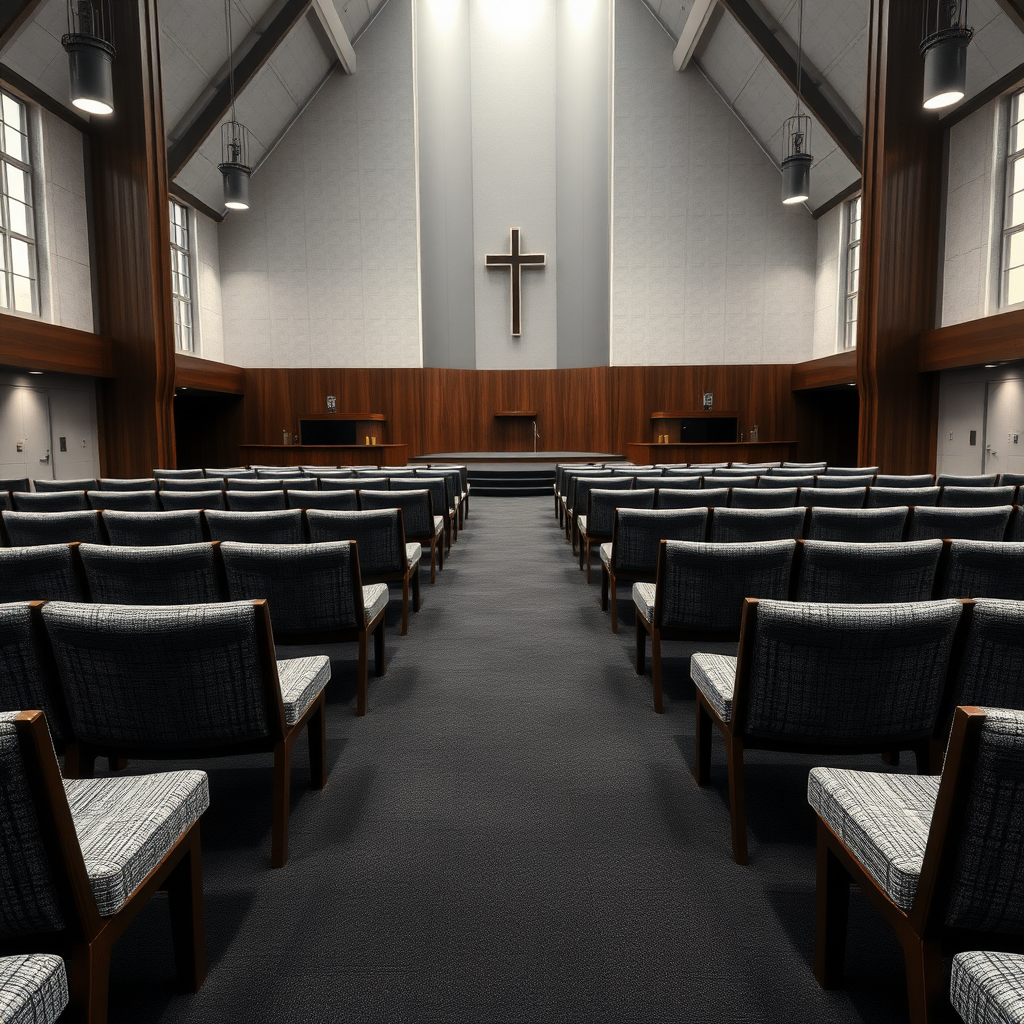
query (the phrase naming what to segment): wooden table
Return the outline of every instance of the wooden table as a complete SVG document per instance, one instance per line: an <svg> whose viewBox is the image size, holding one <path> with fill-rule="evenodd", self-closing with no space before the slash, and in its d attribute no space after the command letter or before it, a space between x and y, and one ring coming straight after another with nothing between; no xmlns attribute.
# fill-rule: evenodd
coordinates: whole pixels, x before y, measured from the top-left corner
<svg viewBox="0 0 1024 1024"><path fill-rule="evenodd" d="M778 441L699 443L659 443L631 442L626 445L626 458L638 465L662 463L767 462L793 461L799 445L794 441Z"/></svg>
<svg viewBox="0 0 1024 1024"><path fill-rule="evenodd" d="M408 461L407 444L347 445L254 445L248 444L239 446L241 464L247 465L295 466L302 465L335 466L405 466Z"/></svg>

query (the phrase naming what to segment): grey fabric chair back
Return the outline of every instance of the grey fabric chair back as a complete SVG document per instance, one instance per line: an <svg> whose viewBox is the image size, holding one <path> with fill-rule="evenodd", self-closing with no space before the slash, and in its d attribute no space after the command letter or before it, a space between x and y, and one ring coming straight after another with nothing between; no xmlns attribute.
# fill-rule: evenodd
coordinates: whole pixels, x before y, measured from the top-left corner
<svg viewBox="0 0 1024 1024"><path fill-rule="evenodd" d="M586 514L589 491L595 488L607 490L611 489L628 490L633 488L633 477L616 477L610 475L603 477L579 477L575 479L569 498L568 509L575 514Z"/></svg>
<svg viewBox="0 0 1024 1024"><path fill-rule="evenodd" d="M928 601L933 595L942 546L938 540L897 543L849 543L807 540L802 546L802 557L799 562L795 600L817 603L864 604Z"/></svg>
<svg viewBox="0 0 1024 1024"><path fill-rule="evenodd" d="M454 497L463 494L462 479L460 471L455 467L448 469L416 469L414 478L427 477L443 477L447 485L447 498L450 508L454 509Z"/></svg>
<svg viewBox="0 0 1024 1024"><path fill-rule="evenodd" d="M1024 543L1024 509L1018 507L1013 514L1007 538L1010 541L1018 543ZM1019 498L1018 501L1023 500Z"/></svg>
<svg viewBox="0 0 1024 1024"><path fill-rule="evenodd" d="M20 602L38 600L46 601L51 600L78 601L84 600L85 595L74 565L70 547L66 543L22 548L0 548L0 602Z"/></svg>
<svg viewBox="0 0 1024 1024"><path fill-rule="evenodd" d="M430 491L434 515L445 515L450 508L454 508L454 496L450 493L447 480L443 477L428 477L416 475L405 478L391 478L389 485L390 492L412 491L426 489Z"/></svg>
<svg viewBox="0 0 1024 1024"><path fill-rule="evenodd" d="M680 540L702 542L706 535L708 512L702 507L682 510L641 510L624 508L618 511L615 521L616 525L613 537L612 564L616 573L628 578L631 573L653 579L656 575L661 540Z"/></svg>
<svg viewBox="0 0 1024 1024"><path fill-rule="evenodd" d="M328 478L350 478L355 476L354 471L350 468L344 468L317 466L304 466L300 467L304 474L317 478L323 477Z"/></svg>
<svg viewBox="0 0 1024 1024"><path fill-rule="evenodd" d="M563 476L563 485L564 489L561 493L566 499L568 508L571 512L573 507L572 503L575 498L575 489L576 481L580 478L594 479L603 478L612 479L612 474L610 470L602 469L589 469L573 468L566 470Z"/></svg>
<svg viewBox="0 0 1024 1024"><path fill-rule="evenodd" d="M349 540L357 542L361 575L365 579L382 575L396 575L404 573L407 565L401 509L381 509L372 511L323 511L313 510L307 513L311 541L316 544Z"/></svg>
<svg viewBox="0 0 1024 1024"><path fill-rule="evenodd" d="M87 491L87 497L90 507L95 510L103 510L112 509L116 510L147 511L153 512L160 511L161 507L157 492L137 490L125 491L111 491Z"/></svg>
<svg viewBox="0 0 1024 1024"><path fill-rule="evenodd" d="M192 492L196 491L205 492L225 489L225 483L224 479L204 478L172 478L159 481L159 491L164 492Z"/></svg>
<svg viewBox="0 0 1024 1024"><path fill-rule="evenodd" d="M205 539L200 512L191 510L165 512L103 511L103 519L111 545L124 546L158 546L202 543Z"/></svg>
<svg viewBox="0 0 1024 1024"><path fill-rule="evenodd" d="M0 604L0 711L39 710L44 713L52 738L61 746L70 736L66 709L39 610L33 610L29 602Z"/></svg>
<svg viewBox="0 0 1024 1024"><path fill-rule="evenodd" d="M234 600L263 598L267 600L275 636L327 633L360 625L363 612L361 596L358 605L354 599L354 583L358 562L355 556L356 549L347 542L294 545L265 545L224 542L220 549L226 572L229 595Z"/></svg>
<svg viewBox="0 0 1024 1024"><path fill-rule="evenodd" d="M721 634L723 638L739 636L744 598L751 597L785 600L788 596L796 544L795 539L764 542L721 544L665 542L663 559L659 564L658 588L661 611L655 610L656 624L666 628L689 631L699 634Z"/></svg>
<svg viewBox="0 0 1024 1024"><path fill-rule="evenodd" d="M971 487L947 486L943 487L939 503L941 507L979 508L1013 504L1016 496L1016 486L995 486Z"/></svg>
<svg viewBox="0 0 1024 1024"><path fill-rule="evenodd" d="M688 477L664 475L660 476L648 475L639 475L635 481L635 488L640 489L648 489L652 487L659 489L691 489L695 490L700 488L702 478L700 476Z"/></svg>
<svg viewBox="0 0 1024 1024"><path fill-rule="evenodd" d="M934 477L930 474L897 475L887 474L878 474L875 478L874 486L889 488L931 488L934 483Z"/></svg>
<svg viewBox="0 0 1024 1024"><path fill-rule="evenodd" d="M92 602L113 605L174 605L203 604L222 601L227 598L218 573L213 545L207 543L140 547L81 545L79 552Z"/></svg>
<svg viewBox="0 0 1024 1024"><path fill-rule="evenodd" d="M729 488L722 488L691 490L663 489L659 488L656 503L656 509L675 509L710 508L727 505L729 497Z"/></svg>
<svg viewBox="0 0 1024 1024"><path fill-rule="evenodd" d="M716 508L712 510L710 539L711 543L744 543L801 538L806 511L801 507L778 509L754 509Z"/></svg>
<svg viewBox="0 0 1024 1024"><path fill-rule="evenodd" d="M49 491L40 493L24 492L12 492L12 499L14 510L25 512L66 512L87 510L90 506L85 490Z"/></svg>
<svg viewBox="0 0 1024 1024"><path fill-rule="evenodd" d="M19 936L61 932L65 926L57 890L50 866L28 773L13 720L18 712L32 708L0 713L0 875L4 881L4 898L0 902L0 938L10 940Z"/></svg>
<svg viewBox="0 0 1024 1024"><path fill-rule="evenodd" d="M724 486L749 489L758 487L759 475L720 475L716 474L712 477L705 477L701 486L705 489L719 488Z"/></svg>
<svg viewBox="0 0 1024 1024"><path fill-rule="evenodd" d="M745 732L756 736L782 738L798 743L858 746L884 744L888 740L925 738L931 734L938 719L951 649L962 609L957 601L862 606L771 601L758 603L750 670L745 699Z"/></svg>
<svg viewBox="0 0 1024 1024"><path fill-rule="evenodd" d="M808 463L788 462L784 462L781 467L775 468L770 471L772 475L790 475L809 474L813 475L827 473L827 464L823 462Z"/></svg>
<svg viewBox="0 0 1024 1024"><path fill-rule="evenodd" d="M259 467L253 467L258 478L266 478L277 479L303 476L302 470L297 467L271 467L261 466Z"/></svg>
<svg viewBox="0 0 1024 1024"><path fill-rule="evenodd" d="M306 540L303 512L297 509L272 511L228 511L208 510L203 513L211 541L235 541L254 544L303 544Z"/></svg>
<svg viewBox="0 0 1024 1024"><path fill-rule="evenodd" d="M128 492L141 491L157 491L157 482L154 477L148 478L132 478L128 479L112 478L99 478L98 483L98 490L103 491Z"/></svg>
<svg viewBox="0 0 1024 1024"><path fill-rule="evenodd" d="M832 475L827 473L822 475L816 475L815 482L815 487L834 489L848 487L867 487L873 484L875 477L871 475Z"/></svg>
<svg viewBox="0 0 1024 1024"><path fill-rule="evenodd" d="M285 491L289 508L318 509L340 511L355 511L359 508L358 496L354 489L345 489L326 492L294 491Z"/></svg>
<svg viewBox="0 0 1024 1024"><path fill-rule="evenodd" d="M159 481L165 479L201 479L205 476L203 469L161 469L157 468L153 470L153 477Z"/></svg>
<svg viewBox="0 0 1024 1024"><path fill-rule="evenodd" d="M52 492L83 491L98 489L97 479L93 478L83 479L65 479L61 480L51 479L39 479L33 480L34 490L39 493Z"/></svg>
<svg viewBox="0 0 1024 1024"><path fill-rule="evenodd" d="M941 490L938 486L928 487L886 487L875 486L868 488L866 508L883 508L905 506L912 506L933 507L938 505Z"/></svg>
<svg viewBox="0 0 1024 1024"><path fill-rule="evenodd" d="M255 478L256 474L254 470L240 467L208 467L204 468L204 476L211 479L248 479Z"/></svg>
<svg viewBox="0 0 1024 1024"><path fill-rule="evenodd" d="M429 490L422 490L389 492L383 493L375 491L359 491L360 509L364 511L386 508L402 508L406 536L408 540L422 540L428 544L434 535L433 510L432 498Z"/></svg>
<svg viewBox="0 0 1024 1024"><path fill-rule="evenodd" d="M814 475L782 474L761 475L758 482L758 488L769 489L787 489L797 487L813 487L815 480Z"/></svg>
<svg viewBox="0 0 1024 1024"><path fill-rule="evenodd" d="M380 478L372 478L353 476L346 477L319 477L320 493L327 492L364 489L388 490L388 479Z"/></svg>
<svg viewBox="0 0 1024 1024"><path fill-rule="evenodd" d="M656 492L654 488L639 490L616 490L592 489L589 493L587 515L587 534L592 538L612 538L615 508L654 509Z"/></svg>
<svg viewBox="0 0 1024 1024"><path fill-rule="evenodd" d="M226 478L226 490L240 492L242 491L257 492L285 490L285 479L257 478L254 473L251 478L244 478L230 477ZM289 485L299 481L289 479ZM316 481L312 480L313 487L316 488Z"/></svg>
<svg viewBox="0 0 1024 1024"><path fill-rule="evenodd" d="M871 509L811 508L807 535L807 539L856 543L894 543L902 540L909 510L906 506L900 507Z"/></svg>
<svg viewBox="0 0 1024 1024"><path fill-rule="evenodd" d="M687 468L666 468L664 471L664 476L674 479L678 479L695 478L700 479L705 475L703 470L698 469Z"/></svg>
<svg viewBox="0 0 1024 1024"><path fill-rule="evenodd" d="M29 478L4 478L0 480L0 491L9 492L17 491L28 492L30 489L30 483Z"/></svg>
<svg viewBox="0 0 1024 1024"><path fill-rule="evenodd" d="M827 474L831 476L875 476L879 471L879 467L875 466L868 467L827 467L826 469L820 470L818 475Z"/></svg>
<svg viewBox="0 0 1024 1024"><path fill-rule="evenodd" d="M864 507L867 491L867 487L834 488L800 487L799 502L808 507L853 508L860 508Z"/></svg>
<svg viewBox="0 0 1024 1024"><path fill-rule="evenodd" d="M946 921L951 928L1024 936L1024 872L1019 870L1020 854L1024 844L1024 711L988 708L981 731L978 753L956 857Z"/></svg>
<svg viewBox="0 0 1024 1024"><path fill-rule="evenodd" d="M940 486L975 487L989 487L996 486L998 482L998 474L968 475L946 474L940 474L936 480L936 484Z"/></svg>
<svg viewBox="0 0 1024 1024"><path fill-rule="evenodd" d="M264 677L258 644L257 607L250 602L172 606L79 605L56 602L44 606L43 616L59 671L74 734L81 742L153 752L205 751L265 739L272 736L267 694L271 684Z"/></svg>
<svg viewBox="0 0 1024 1024"><path fill-rule="evenodd" d="M289 490L311 491L315 492L319 490L319 483L316 478L303 476L287 476L282 479L284 489Z"/></svg>
<svg viewBox="0 0 1024 1024"><path fill-rule="evenodd" d="M106 543L106 538L100 517L102 513L95 511L52 512L6 512L2 513L4 527L11 547L59 544L66 544L75 541L94 543Z"/></svg>
<svg viewBox="0 0 1024 1024"><path fill-rule="evenodd" d="M1011 485L1012 486L1019 486L1024 485L1024 473L1001 473L997 482L999 486Z"/></svg>
<svg viewBox="0 0 1024 1024"><path fill-rule="evenodd" d="M1024 543L951 540L942 583L940 596L950 598L987 598L1014 601L1024 601Z"/></svg>
<svg viewBox="0 0 1024 1024"><path fill-rule="evenodd" d="M4 510L8 511L13 510L12 492L0 492L0 510Z"/></svg>
<svg viewBox="0 0 1024 1024"><path fill-rule="evenodd" d="M1000 541L1004 540L1012 506L974 509L964 508L915 508L911 514L908 539L913 540L937 538Z"/></svg>
<svg viewBox="0 0 1024 1024"><path fill-rule="evenodd" d="M224 492L229 512L259 512L284 510L288 508L287 496L285 490L241 491L229 490Z"/></svg>
<svg viewBox="0 0 1024 1024"><path fill-rule="evenodd" d="M795 507L798 493L798 488L731 488L729 507L744 509L779 509Z"/></svg>
<svg viewBox="0 0 1024 1024"><path fill-rule="evenodd" d="M217 509L226 509L225 492L221 490L207 491L172 491L160 490L159 495L162 507L166 511Z"/></svg>

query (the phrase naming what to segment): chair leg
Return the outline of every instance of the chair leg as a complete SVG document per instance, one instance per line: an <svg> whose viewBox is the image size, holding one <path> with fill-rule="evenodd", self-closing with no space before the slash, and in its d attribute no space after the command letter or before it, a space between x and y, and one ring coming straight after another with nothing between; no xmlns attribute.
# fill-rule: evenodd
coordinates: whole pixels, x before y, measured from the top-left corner
<svg viewBox="0 0 1024 1024"><path fill-rule="evenodd" d="M409 623L409 609L410 587L409 574L408 571L403 579L402 594L402 618L400 635L407 635Z"/></svg>
<svg viewBox="0 0 1024 1024"><path fill-rule="evenodd" d="M696 719L696 761L695 778L698 786L708 786L710 779L711 746L712 740L712 719L699 696L695 699Z"/></svg>
<svg viewBox="0 0 1024 1024"><path fill-rule="evenodd" d="M128 759L124 758L108 757L108 770L112 773L125 770L128 766Z"/></svg>
<svg viewBox="0 0 1024 1024"><path fill-rule="evenodd" d="M635 628L635 673L642 676L646 671L646 640L647 634L642 617L637 614Z"/></svg>
<svg viewBox="0 0 1024 1024"><path fill-rule="evenodd" d="M661 714L663 711L661 661L661 645L660 630L654 629L651 634L652 654L652 673L654 706L655 712Z"/></svg>
<svg viewBox="0 0 1024 1024"><path fill-rule="evenodd" d="M818 827L816 883L816 909L814 973L819 985L827 990L842 985L848 925L848 914L851 878L831 848L825 825L819 820Z"/></svg>
<svg viewBox="0 0 1024 1024"><path fill-rule="evenodd" d="M432 541L430 547L431 560L430 575L430 581L433 586L436 580L436 541Z"/></svg>
<svg viewBox="0 0 1024 1024"><path fill-rule="evenodd" d="M187 992L198 992L206 977L206 966L202 882L201 849L198 821L193 827L188 850L168 877L164 885L168 893L175 961L179 985Z"/></svg>
<svg viewBox="0 0 1024 1024"><path fill-rule="evenodd" d="M420 610L420 569L418 561L412 577L412 587L413 609L417 614Z"/></svg>
<svg viewBox="0 0 1024 1024"><path fill-rule="evenodd" d="M101 938L91 944L86 942L75 943L72 949L69 985L69 1019L82 1024L106 1024L108 1003L110 960L110 949L107 940Z"/></svg>
<svg viewBox="0 0 1024 1024"><path fill-rule="evenodd" d="M579 540L578 563L581 572L584 568L584 538L581 532Z"/></svg>
<svg viewBox="0 0 1024 1024"><path fill-rule="evenodd" d="M608 610L609 592L609 575L606 567L602 563L601 582L601 586L600 607L603 612Z"/></svg>
<svg viewBox="0 0 1024 1024"><path fill-rule="evenodd" d="M944 975L940 942L922 940L917 936L907 936L903 942L908 992L909 1015L911 1024L935 1024L948 1019Z"/></svg>
<svg viewBox="0 0 1024 1024"><path fill-rule="evenodd" d="M385 623L383 618L374 633L374 651L375 673L375 677L383 677L386 673Z"/></svg>
<svg viewBox="0 0 1024 1024"><path fill-rule="evenodd" d="M64 760L63 775L65 778L72 779L80 778L80 770L81 772L79 746L77 741L73 740L66 743L64 753Z"/></svg>
<svg viewBox="0 0 1024 1024"><path fill-rule="evenodd" d="M921 743L914 751L917 770L918 775L924 775L937 774L932 758L933 756L933 745L931 740Z"/></svg>
<svg viewBox="0 0 1024 1024"><path fill-rule="evenodd" d="M610 607L612 627L612 632L617 634L618 628L617 584L614 576L610 576L609 586L610 588Z"/></svg>
<svg viewBox="0 0 1024 1024"><path fill-rule="evenodd" d="M591 581L591 550L592 542L589 536L586 543L586 554L585 558L586 564L586 576L587 584L589 585Z"/></svg>
<svg viewBox="0 0 1024 1024"><path fill-rule="evenodd" d="M357 686L357 716L365 716L367 704L368 666L368 635L364 629L360 634L358 643Z"/></svg>
<svg viewBox="0 0 1024 1024"><path fill-rule="evenodd" d="M321 789L325 787L327 778L326 757L326 727L325 698L323 692L317 697L317 709L310 717L307 723L308 748L311 782L311 788Z"/></svg>
<svg viewBox="0 0 1024 1024"><path fill-rule="evenodd" d="M443 534L439 537L435 537L435 543L438 549L438 570L440 571L444 569L445 555L445 551Z"/></svg>
<svg viewBox="0 0 1024 1024"><path fill-rule="evenodd" d="M726 741L729 787L732 841L734 862L740 865L746 865L748 861L747 834L746 826L743 746L741 738L729 735Z"/></svg>
<svg viewBox="0 0 1024 1024"><path fill-rule="evenodd" d="M282 868L288 861L288 838L290 803L291 740L287 738L274 746L274 781L271 864L273 868Z"/></svg>

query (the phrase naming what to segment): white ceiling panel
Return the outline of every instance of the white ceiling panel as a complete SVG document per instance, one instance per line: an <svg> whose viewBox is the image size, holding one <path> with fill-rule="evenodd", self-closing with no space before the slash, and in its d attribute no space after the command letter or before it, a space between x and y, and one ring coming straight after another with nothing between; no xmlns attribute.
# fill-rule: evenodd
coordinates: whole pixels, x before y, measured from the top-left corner
<svg viewBox="0 0 1024 1024"><path fill-rule="evenodd" d="M299 22L273 55L269 63L297 105L301 107L312 91L327 73L334 60L333 51L329 56L320 42L308 17Z"/></svg>
<svg viewBox="0 0 1024 1024"><path fill-rule="evenodd" d="M335 5L351 42L364 26L377 6L377 0L335 0Z"/></svg>
<svg viewBox="0 0 1024 1024"><path fill-rule="evenodd" d="M972 97L995 82L1024 61L1024 35L1002 11L994 0L973 0L969 5L968 21L976 32L968 50L967 67L967 98Z"/></svg>
<svg viewBox="0 0 1024 1024"><path fill-rule="evenodd" d="M659 19L668 29L677 41L695 0L650 0L651 4Z"/></svg>
<svg viewBox="0 0 1024 1024"><path fill-rule="evenodd" d="M699 58L701 67L711 78L720 92L733 104L763 60L762 54L737 21L727 12L723 12L720 22L711 34L706 36Z"/></svg>

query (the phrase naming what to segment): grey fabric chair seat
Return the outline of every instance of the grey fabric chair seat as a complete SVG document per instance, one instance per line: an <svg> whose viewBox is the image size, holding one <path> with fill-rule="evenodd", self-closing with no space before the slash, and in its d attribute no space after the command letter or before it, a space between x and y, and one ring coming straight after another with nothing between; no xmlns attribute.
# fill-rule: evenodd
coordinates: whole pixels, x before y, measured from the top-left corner
<svg viewBox="0 0 1024 1024"><path fill-rule="evenodd" d="M422 544L410 542L406 544L406 556L409 567L417 566L422 557Z"/></svg>
<svg viewBox="0 0 1024 1024"><path fill-rule="evenodd" d="M322 491L316 492L305 490L296 490L286 489L287 506L292 509L315 509L333 511L357 511L359 507L357 491L353 489Z"/></svg>
<svg viewBox="0 0 1024 1024"><path fill-rule="evenodd" d="M701 652L691 656L690 668L692 681L698 687L725 723L731 721L737 658L725 655L710 654Z"/></svg>
<svg viewBox="0 0 1024 1024"><path fill-rule="evenodd" d="M599 555L602 565L610 568L612 555L612 543L602 543L599 548Z"/></svg>
<svg viewBox="0 0 1024 1024"><path fill-rule="evenodd" d="M713 510L711 521L710 543L741 543L801 538L806 511L801 507L779 509L751 509L717 508Z"/></svg>
<svg viewBox="0 0 1024 1024"><path fill-rule="evenodd" d="M213 546L206 542L186 545L127 546L80 545L79 556L88 584L91 602L118 605L172 605L213 603L223 599Z"/></svg>
<svg viewBox="0 0 1024 1024"><path fill-rule="evenodd" d="M388 602L388 588L386 583L376 583L362 586L366 622L368 623L380 612L385 608Z"/></svg>
<svg viewBox="0 0 1024 1024"><path fill-rule="evenodd" d="M731 488L729 507L743 509L764 509L796 507L798 491L796 487L788 488L760 488Z"/></svg>
<svg viewBox="0 0 1024 1024"><path fill-rule="evenodd" d="M210 803L207 774L201 771L178 771L136 777L66 780L64 786L97 907L102 917L115 914L179 839L199 818Z"/></svg>
<svg viewBox="0 0 1024 1024"><path fill-rule="evenodd" d="M291 727L298 722L317 696L330 680L331 674L330 658L326 654L308 657L279 660L277 665L286 724Z"/></svg>
<svg viewBox="0 0 1024 1024"><path fill-rule="evenodd" d="M950 999L954 1009L966 1024L1019 1024L1024 1018L1024 955L1009 953L973 951L958 954L953 958L950 987Z"/></svg>
<svg viewBox="0 0 1024 1024"><path fill-rule="evenodd" d="M894 903L907 912L911 907L916 893L932 818L939 789L940 777L899 775L818 767L809 772L808 801Z"/></svg>
<svg viewBox="0 0 1024 1024"><path fill-rule="evenodd" d="M0 1020L7 1024L54 1024L69 1002L67 977L63 959L59 956L47 954L9 956L0 958Z"/></svg>
<svg viewBox="0 0 1024 1024"><path fill-rule="evenodd" d="M647 622L653 622L656 597L656 584L642 582L633 584L632 593L633 601L637 611Z"/></svg>
<svg viewBox="0 0 1024 1024"><path fill-rule="evenodd" d="M78 478L74 479L33 479L34 490L39 493L50 492L83 491L97 489L98 481L94 478Z"/></svg>

